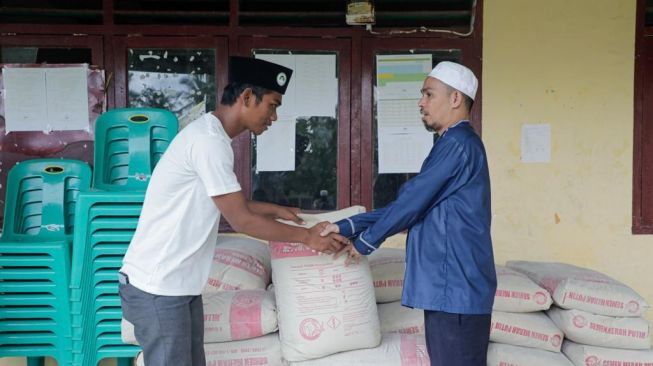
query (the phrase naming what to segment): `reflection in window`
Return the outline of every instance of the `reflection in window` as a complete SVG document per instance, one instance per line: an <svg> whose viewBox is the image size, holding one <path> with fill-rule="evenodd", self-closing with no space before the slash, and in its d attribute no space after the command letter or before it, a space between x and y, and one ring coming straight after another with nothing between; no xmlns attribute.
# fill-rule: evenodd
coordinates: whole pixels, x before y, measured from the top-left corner
<svg viewBox="0 0 653 366"><path fill-rule="evenodd" d="M295 171L269 172L256 172L256 154L252 154L252 200L267 202L313 210L333 210L337 206L337 120L330 117L299 117L296 122ZM252 151L256 151L256 141L254 138Z"/></svg>
<svg viewBox="0 0 653 366"><path fill-rule="evenodd" d="M206 49L128 49L128 107L144 107L163 108L171 111L178 117L181 128L207 112L215 109L216 90L215 65L216 55L214 50Z"/></svg>
<svg viewBox="0 0 653 366"><path fill-rule="evenodd" d="M407 181L417 175L417 173L395 173L389 174L387 173L379 174L378 154L377 103L377 93L375 93L374 106L374 124L373 131L374 151L373 174L373 208L381 208L386 206L395 200L400 187ZM432 54L433 66L442 61L449 61L460 62L461 55L459 50L443 50L431 51L411 52L406 50L380 53L385 55L400 54ZM417 100L414 101L415 108L417 109ZM438 136L434 134L434 143ZM376 77L375 79L375 88L376 86ZM430 132L424 131L425 134Z"/></svg>

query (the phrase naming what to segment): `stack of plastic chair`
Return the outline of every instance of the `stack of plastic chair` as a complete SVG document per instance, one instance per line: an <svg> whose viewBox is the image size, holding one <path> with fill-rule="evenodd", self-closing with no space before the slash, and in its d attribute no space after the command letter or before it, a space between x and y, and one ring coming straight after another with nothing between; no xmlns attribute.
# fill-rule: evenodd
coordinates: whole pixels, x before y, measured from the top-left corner
<svg viewBox="0 0 653 366"><path fill-rule="evenodd" d="M120 322L122 315L120 300L118 294L117 273L122 264L122 260L136 228L144 196L144 192L106 192L96 191L81 194L77 206L76 227L74 235L75 248L73 258L71 287L73 336L73 365L93 366L105 358L119 358L119 364L129 365L139 350L137 346L122 344Z"/></svg>
<svg viewBox="0 0 653 366"><path fill-rule="evenodd" d="M154 167L177 132L178 126L176 117L168 111L157 109L134 108L107 111L96 122L95 165L92 191L81 193L77 204L72 265L71 282L73 345L73 365L84 366L96 366L103 358L118 358L118 365L131 365L132 359L140 351L139 347L122 343L120 324L122 313L118 290L117 274L128 246L135 231L144 198L144 192Z"/></svg>
<svg viewBox="0 0 653 366"><path fill-rule="evenodd" d="M91 168L83 161L54 159L36 159L22 162L10 170L8 178L3 231L0 241L0 357L28 357L28 365L42 365L46 356L55 358L59 365L71 365L72 359L71 323L69 287L72 237L75 207L80 191L89 189L91 182Z"/></svg>

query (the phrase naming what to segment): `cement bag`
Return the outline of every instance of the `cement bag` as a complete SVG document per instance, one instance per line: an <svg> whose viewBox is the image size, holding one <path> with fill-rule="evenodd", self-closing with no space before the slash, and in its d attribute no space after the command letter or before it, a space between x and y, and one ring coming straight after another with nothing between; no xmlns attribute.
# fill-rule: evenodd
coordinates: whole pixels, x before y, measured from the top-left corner
<svg viewBox="0 0 653 366"><path fill-rule="evenodd" d="M271 242L273 277L278 313L280 336L284 358L290 361L299 361L322 357L338 352L378 346L380 341L380 328L371 274L367 260L364 256L358 264L345 265L346 255L334 260L332 255L322 255L301 244Z"/></svg>
<svg viewBox="0 0 653 366"><path fill-rule="evenodd" d="M563 354L549 351L491 342L488 347L487 366L574 366Z"/></svg>
<svg viewBox="0 0 653 366"><path fill-rule="evenodd" d="M332 255L323 255L315 252L303 244L271 242L270 247L272 254L272 273L278 312L280 339L284 358L290 361L300 361L322 357L335 353L356 349L376 347L381 342L380 328L370 268L366 257L361 258L360 263L345 266L346 255L334 260ZM324 220L333 222L360 212L362 207L354 207L349 209L318 215L302 215L308 226Z"/></svg>
<svg viewBox="0 0 653 366"><path fill-rule="evenodd" d="M647 321L641 318L617 317L610 317L593 314L579 310L566 310L555 307L553 307L546 313L552 320L564 333L566 338L572 341L588 345L616 348L633 349L647 349L651 347L649 325Z"/></svg>
<svg viewBox="0 0 653 366"><path fill-rule="evenodd" d="M203 295L205 343L230 341L254 338L277 331L277 317L274 293L263 290L243 290L208 294Z"/></svg>
<svg viewBox="0 0 653 366"><path fill-rule="evenodd" d="M401 299L403 287L405 267L405 250L393 248L379 248L368 256L370 266L372 273L376 299L377 303L382 303L398 301Z"/></svg>
<svg viewBox="0 0 653 366"><path fill-rule="evenodd" d="M289 364L282 359L279 341L277 332L262 337L246 340L218 343L206 343L204 346L207 366L245 366L249 365L264 366L286 366ZM136 366L145 366L142 353L137 356Z"/></svg>
<svg viewBox="0 0 653 366"><path fill-rule="evenodd" d="M576 366L653 366L653 350L629 350L583 345L566 340L562 347L562 351L572 362Z"/></svg>
<svg viewBox="0 0 653 366"><path fill-rule="evenodd" d="M497 282L497 288L494 301L493 310L511 312L529 312L540 311L548 309L552 302L550 294L544 289L536 284L525 275L504 266L496 265Z"/></svg>
<svg viewBox="0 0 653 366"><path fill-rule="evenodd" d="M381 345L375 348L356 350L334 354L323 358L299 362L292 362L291 366L429 366L430 364L424 337L423 335L407 334L384 334Z"/></svg>
<svg viewBox="0 0 653 366"><path fill-rule="evenodd" d="M381 326L381 333L423 334L425 333L424 320L424 314L423 310L406 307L402 306L400 301L382 304L378 304L377 308Z"/></svg>
<svg viewBox="0 0 653 366"><path fill-rule="evenodd" d="M214 292L253 289L265 289L270 282L270 255L269 248L266 243L250 238L219 235L217 241L217 245L215 249L212 267L206 284L203 293L210 293Z"/></svg>
<svg viewBox="0 0 653 366"><path fill-rule="evenodd" d="M335 211L321 213L319 214L308 214L300 213L298 216L303 219L306 223L302 227L311 227L320 222L327 221L332 223L349 217L357 214L366 212L364 206L352 206L347 208ZM300 226L291 221L279 220L279 221L287 224L296 226Z"/></svg>
<svg viewBox="0 0 653 366"><path fill-rule="evenodd" d="M625 317L641 317L649 306L644 299L631 288L599 272L567 264L559 263L516 261L508 261L507 266L525 274L552 294L555 304L562 308L582 310L601 315Z"/></svg>
<svg viewBox="0 0 653 366"><path fill-rule="evenodd" d="M244 290L206 294L202 296L203 302L205 343L223 342L253 338L277 331L277 318L274 294L264 290ZM121 325L123 343L138 344L135 338L133 324L123 319Z"/></svg>
<svg viewBox="0 0 653 366"><path fill-rule="evenodd" d="M493 311L492 315L490 337L490 341L494 342L541 349L554 352L559 352L563 338L563 334L547 316L543 312L525 313L512 313Z"/></svg>

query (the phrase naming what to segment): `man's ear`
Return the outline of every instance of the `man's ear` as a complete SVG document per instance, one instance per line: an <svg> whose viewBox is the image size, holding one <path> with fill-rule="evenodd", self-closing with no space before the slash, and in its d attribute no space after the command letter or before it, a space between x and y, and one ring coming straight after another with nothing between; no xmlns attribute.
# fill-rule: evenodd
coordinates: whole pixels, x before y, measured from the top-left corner
<svg viewBox="0 0 653 366"><path fill-rule="evenodd" d="M254 96L251 88L247 88L241 93L240 97L242 98L243 102L243 104L247 107L249 107L249 103L252 99Z"/></svg>
<svg viewBox="0 0 653 366"><path fill-rule="evenodd" d="M463 93L457 90L455 90L451 93L450 97L451 105L455 108L457 108L464 104L464 98Z"/></svg>

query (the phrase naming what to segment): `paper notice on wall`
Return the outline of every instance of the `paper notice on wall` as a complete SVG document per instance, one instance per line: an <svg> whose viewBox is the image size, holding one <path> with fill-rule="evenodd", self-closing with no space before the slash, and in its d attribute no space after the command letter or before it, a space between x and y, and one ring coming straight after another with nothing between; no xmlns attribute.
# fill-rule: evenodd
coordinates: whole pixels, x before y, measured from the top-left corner
<svg viewBox="0 0 653 366"><path fill-rule="evenodd" d="M80 130L87 129L89 124L87 73L87 67L71 67L69 68L50 68L46 69L46 78L48 121L49 126L46 126L46 130Z"/></svg>
<svg viewBox="0 0 653 366"><path fill-rule="evenodd" d="M3 72L5 91L5 114L6 132L17 131L42 131L81 130L88 129L89 125L87 74L87 67L37 68L18 68L4 67Z"/></svg>
<svg viewBox="0 0 653 366"><path fill-rule="evenodd" d="M521 143L521 161L525 163L547 163L551 161L551 129L549 124L522 124Z"/></svg>
<svg viewBox="0 0 653 366"><path fill-rule="evenodd" d="M336 54L325 54L319 55L315 54L313 55L297 55L295 72L292 77L297 77L296 90L296 112L298 116L315 116L336 117L336 109L338 100L338 80L336 77Z"/></svg>
<svg viewBox="0 0 653 366"><path fill-rule="evenodd" d="M423 162L428 155L433 145L433 134L425 131L423 127L387 127L378 129L378 164L379 174L392 173L414 173L419 172Z"/></svg>
<svg viewBox="0 0 653 366"><path fill-rule="evenodd" d="M410 99L414 100L416 105L419 98L424 79L432 69L432 54L405 54L403 55L377 55L377 82L378 100L397 99Z"/></svg>
<svg viewBox="0 0 653 366"><path fill-rule="evenodd" d="M301 116L320 116L335 117L338 100L338 84L335 54L304 54L300 55L282 54L267 54L257 53L255 57L287 67L293 70L290 82L282 99L282 106L276 110L279 118L295 118Z"/></svg>
<svg viewBox="0 0 653 366"><path fill-rule="evenodd" d="M424 131L423 124L421 120L421 115L416 101L407 99L402 100L381 100L377 102L377 127L380 129L387 127L420 127L422 131Z"/></svg>
<svg viewBox="0 0 653 366"><path fill-rule="evenodd" d="M295 128L296 124L295 120L286 119L274 122L270 128L261 135L257 136L256 145L256 172L269 171L295 171Z"/></svg>
<svg viewBox="0 0 653 366"><path fill-rule="evenodd" d="M45 77L46 69L24 68L4 68L3 73L5 92L5 124L6 132L19 131L40 131L44 129L47 124L47 105Z"/></svg>

